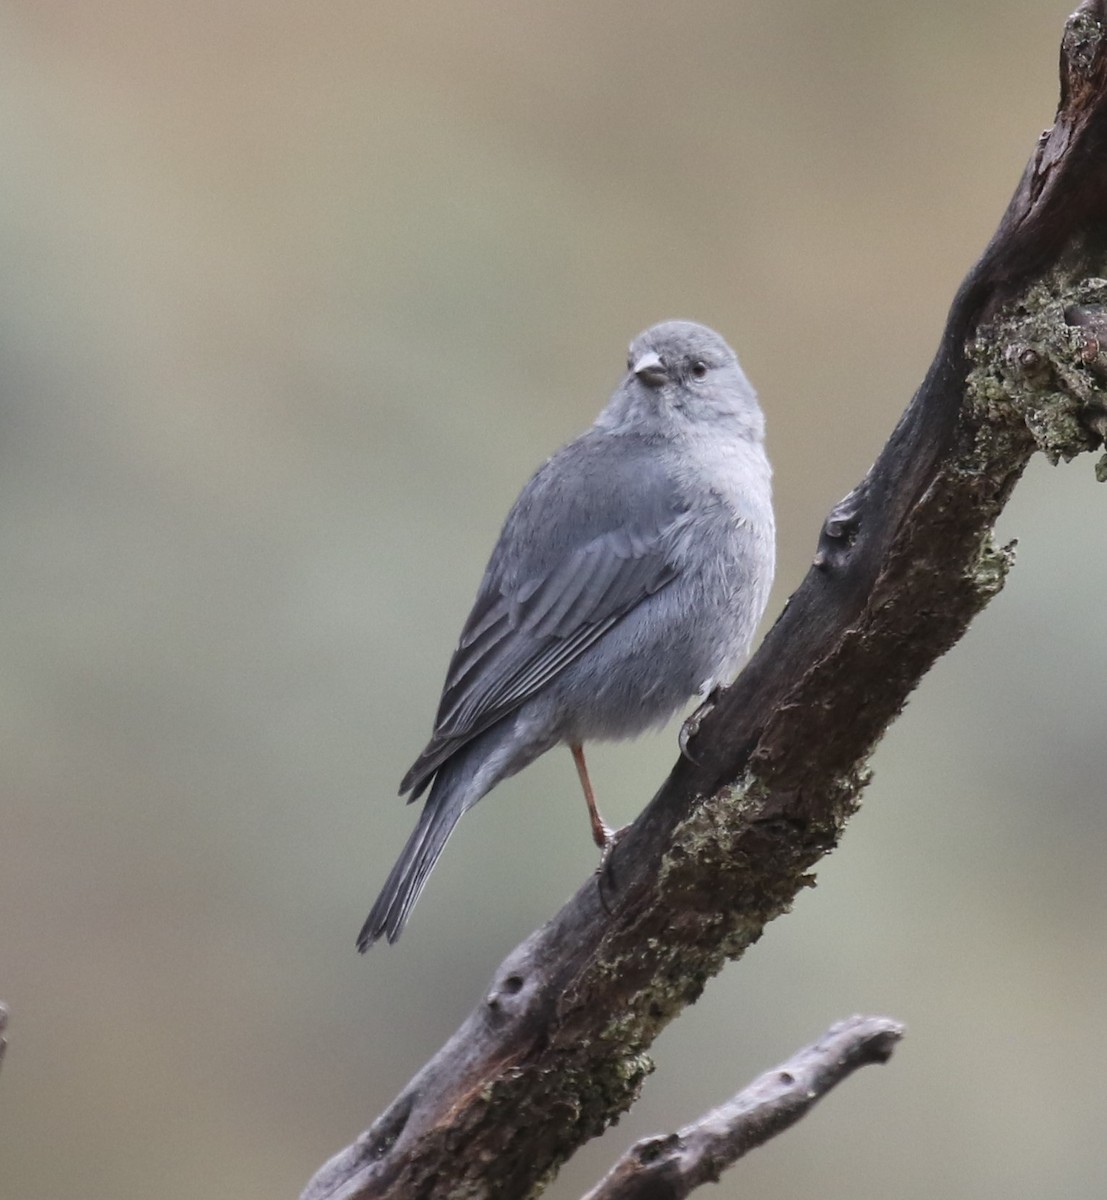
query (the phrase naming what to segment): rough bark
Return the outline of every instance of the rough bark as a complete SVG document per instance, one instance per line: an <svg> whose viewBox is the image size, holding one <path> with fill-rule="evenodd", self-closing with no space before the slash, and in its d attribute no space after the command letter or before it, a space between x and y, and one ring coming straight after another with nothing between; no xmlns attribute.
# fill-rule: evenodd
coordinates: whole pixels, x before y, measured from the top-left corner
<svg viewBox="0 0 1107 1200"><path fill-rule="evenodd" d="M750 664L703 721L688 750L614 853L612 883L589 879L562 911L505 959L476 1010L366 1133L322 1168L306 1189L303 1200L471 1196L514 1198L536 1195L573 1151L632 1105L651 1064L645 1052L663 1026L699 995L706 981L760 936L766 922L786 911L817 861L834 847L866 781L867 758L919 679L1002 586L1014 556L991 539L994 523L1033 452L1064 459L1101 445L1106 417L1099 386L1107 371L1107 281L1107 0L1084 3L1067 23L1061 48L1061 99L1055 123L1040 139L996 234L957 292L932 366L870 472L825 521L813 566Z"/></svg>
<svg viewBox="0 0 1107 1200"><path fill-rule="evenodd" d="M630 1148L584 1200L681 1200L702 1183L717 1182L722 1172L753 1149L790 1127L840 1082L862 1066L886 1062L903 1035L902 1025L886 1018L856 1016L835 1024L815 1043L764 1074L725 1103L676 1133L645 1138Z"/></svg>

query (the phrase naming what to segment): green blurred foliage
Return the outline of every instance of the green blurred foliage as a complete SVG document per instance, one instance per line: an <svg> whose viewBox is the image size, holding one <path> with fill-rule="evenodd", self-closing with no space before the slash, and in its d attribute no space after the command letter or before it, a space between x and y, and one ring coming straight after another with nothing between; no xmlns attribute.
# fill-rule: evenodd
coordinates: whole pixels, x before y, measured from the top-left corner
<svg viewBox="0 0 1107 1200"><path fill-rule="evenodd" d="M500 789L463 822L400 945L356 957L354 935L413 819L394 789L427 733L447 657L507 505L536 463L589 422L619 375L629 337L658 318L692 316L725 332L763 395L777 475L781 545L775 612L807 568L821 517L869 464L926 368L956 284L986 241L1054 104L1062 3L725 3L397 4L9 0L0 6L0 550L5 569L0 627L0 995L12 1008L11 1045L0 1080L0 1195L20 1200L294 1196L320 1162L362 1128L466 1014L504 953L573 891L595 862L569 756L555 753ZM642 1105L565 1169L550 1196L578 1196L633 1137L683 1124L850 1011L883 1011L906 1021L910 1036L889 1067L865 1072L716 1188L718 1196L819 1194L825 1200L1066 1198L1107 1192L1104 1155L1103 714L1107 650L1097 628L1107 577L1103 500L1089 462L1030 471L1002 525L1022 546L1009 587L928 678L877 754L875 784L816 888L662 1038ZM675 756L672 732L594 753L594 777L609 818L630 820Z"/></svg>

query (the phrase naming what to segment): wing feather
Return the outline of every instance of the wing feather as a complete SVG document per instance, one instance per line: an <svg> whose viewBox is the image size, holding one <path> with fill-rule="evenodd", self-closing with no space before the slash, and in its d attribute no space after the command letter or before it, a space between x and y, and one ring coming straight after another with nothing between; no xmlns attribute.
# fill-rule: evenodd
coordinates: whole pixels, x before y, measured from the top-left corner
<svg viewBox="0 0 1107 1200"><path fill-rule="evenodd" d="M558 481L553 460L528 483L509 517L449 667L432 738L403 781L401 793L414 789L413 799L421 793L442 764L472 738L518 708L574 662L626 614L676 577L679 570L677 550L688 524L688 513L676 500L675 489L644 474L645 454L623 454L614 478L606 457L570 498L546 495ZM520 535L519 526L535 527L535 513L552 503L571 503L575 512L562 526L579 531L575 546L566 538L550 552L551 537L536 539L531 546ZM592 448L579 442L562 451L586 459Z"/></svg>

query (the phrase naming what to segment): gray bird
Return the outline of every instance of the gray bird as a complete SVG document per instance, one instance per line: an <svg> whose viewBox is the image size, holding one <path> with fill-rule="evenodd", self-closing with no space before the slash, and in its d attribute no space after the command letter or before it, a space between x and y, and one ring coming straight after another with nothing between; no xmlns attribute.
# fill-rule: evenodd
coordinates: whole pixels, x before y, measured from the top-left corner
<svg viewBox="0 0 1107 1200"><path fill-rule="evenodd" d="M717 333L693 322L671 321L654 326L631 342L626 375L591 428L552 456L525 485L506 520L449 666L430 742L400 783L412 802L430 787L420 818L361 930L357 945L362 952L382 936L394 943L458 819L496 785L560 743L568 744L576 763L597 844L607 853L614 837L596 810L582 749L585 740L626 738L666 723L688 700L730 680L746 658L769 593L775 560L770 466L763 447L764 421L758 400L733 351Z"/></svg>

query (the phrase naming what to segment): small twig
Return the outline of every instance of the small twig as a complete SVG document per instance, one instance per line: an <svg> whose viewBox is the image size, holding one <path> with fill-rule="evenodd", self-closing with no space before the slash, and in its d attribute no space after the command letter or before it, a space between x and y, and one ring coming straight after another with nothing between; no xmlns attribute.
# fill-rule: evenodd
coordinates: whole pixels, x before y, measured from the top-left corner
<svg viewBox="0 0 1107 1200"><path fill-rule="evenodd" d="M855 1016L833 1025L818 1042L798 1052L794 1057L759 1077L732 1099L676 1133L645 1138L633 1146L583 1200L680 1200L701 1184L718 1180L721 1173L744 1155L794 1124L820 1099L860 1066L887 1061L903 1034L903 1025L888 1018Z"/></svg>

